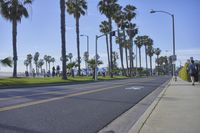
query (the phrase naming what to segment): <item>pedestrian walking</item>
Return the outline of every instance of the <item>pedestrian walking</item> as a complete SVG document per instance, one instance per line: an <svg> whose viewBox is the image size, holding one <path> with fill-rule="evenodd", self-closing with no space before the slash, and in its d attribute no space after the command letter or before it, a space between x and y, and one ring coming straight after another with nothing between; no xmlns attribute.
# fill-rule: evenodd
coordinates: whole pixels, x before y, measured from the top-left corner
<svg viewBox="0 0 200 133"><path fill-rule="evenodd" d="M191 82L192 80L192 85L195 85L195 78L197 71L197 69L194 63L194 60L191 60L191 62L188 68L188 73L190 74Z"/></svg>

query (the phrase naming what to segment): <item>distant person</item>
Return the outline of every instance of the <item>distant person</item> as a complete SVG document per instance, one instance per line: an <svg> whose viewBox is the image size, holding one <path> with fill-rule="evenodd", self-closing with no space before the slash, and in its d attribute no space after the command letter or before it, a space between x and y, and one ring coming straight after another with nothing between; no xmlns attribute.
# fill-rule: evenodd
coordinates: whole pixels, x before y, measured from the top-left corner
<svg viewBox="0 0 200 133"><path fill-rule="evenodd" d="M194 60L191 60L191 62L188 68L188 73L190 74L191 82L192 80L192 85L195 85L195 78L197 71L197 69L194 63Z"/></svg>

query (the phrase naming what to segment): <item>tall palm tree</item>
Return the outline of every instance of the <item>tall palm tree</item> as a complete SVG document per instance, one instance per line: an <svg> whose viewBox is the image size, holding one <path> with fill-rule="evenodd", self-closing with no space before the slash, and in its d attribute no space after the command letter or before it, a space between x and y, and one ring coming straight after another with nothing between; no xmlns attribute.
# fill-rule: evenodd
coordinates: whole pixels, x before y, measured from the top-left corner
<svg viewBox="0 0 200 133"><path fill-rule="evenodd" d="M117 11L119 8L118 9L119 5L117 4L117 0L100 0L98 4L99 9L100 13L105 15L107 17L109 25L109 32L113 31L112 30L112 20L114 16L114 15ZM111 55L112 51L112 35L111 32L109 37L110 45L110 75L111 79L113 76L113 72L112 74L113 69L112 54Z"/></svg>
<svg viewBox="0 0 200 133"><path fill-rule="evenodd" d="M158 59L161 52L160 48L156 48L155 51L155 55L157 55L157 59ZM159 65L158 63L157 65Z"/></svg>
<svg viewBox="0 0 200 133"><path fill-rule="evenodd" d="M147 47L150 46L150 41L151 41L149 37L146 35L142 36L141 35L143 46L144 44L145 50L145 54L146 68L146 72L148 70L148 66L147 57Z"/></svg>
<svg viewBox="0 0 200 133"><path fill-rule="evenodd" d="M76 28L77 40L77 44L78 64L79 65L78 68L78 75L80 76L81 69L80 68L81 61L80 60L80 44L79 33L80 35L79 30L79 21L82 14L84 16L86 13L87 8L87 4L86 0L69 0L66 2L67 8L67 12L71 15L73 15L76 20Z"/></svg>
<svg viewBox="0 0 200 133"><path fill-rule="evenodd" d="M36 70L36 73L38 73L38 66L39 54L40 56L39 52L36 52L34 55L34 59L33 57Z"/></svg>
<svg viewBox="0 0 200 133"><path fill-rule="evenodd" d="M47 56L47 62L49 66L49 73L51 70L50 63L53 61L51 59L53 58L51 56Z"/></svg>
<svg viewBox="0 0 200 133"><path fill-rule="evenodd" d="M60 0L60 16L61 32L61 46L62 50L61 48L62 53L61 51L62 55L61 53L63 59L62 62L62 79L65 80L67 79L66 68L67 70L66 65L66 45L65 30L65 0Z"/></svg>
<svg viewBox="0 0 200 133"><path fill-rule="evenodd" d="M44 64L44 60L42 59L41 58L38 62L38 66L41 70L41 74L42 72L42 67Z"/></svg>
<svg viewBox="0 0 200 133"><path fill-rule="evenodd" d="M152 45L151 45L147 47L147 53L150 58L150 75L152 76L153 71L152 70L152 57L154 54L154 47L153 49Z"/></svg>
<svg viewBox="0 0 200 133"><path fill-rule="evenodd" d="M48 59L48 55L44 55L44 58L43 58L46 64L46 73L48 70L47 65ZM66 63L65 62L65 64L66 64Z"/></svg>
<svg viewBox="0 0 200 133"><path fill-rule="evenodd" d="M17 77L17 59L18 61L17 54L17 22L21 22L22 17L28 18L27 17L29 16L28 12L26 8L26 5L32 4L32 0L0 0L0 12L2 16L6 19L11 21L12 23L12 35L13 41L12 39L13 51L13 59L14 63L13 72L13 77Z"/></svg>
<svg viewBox="0 0 200 133"><path fill-rule="evenodd" d="M128 23L128 27L129 31L128 29L127 33L129 37L130 48L129 49L130 63L130 76L134 75L133 74L132 71L133 73L132 69L133 71L133 53L134 55L133 50L133 39L138 32L138 29L136 28L136 24L134 24L130 22Z"/></svg>
<svg viewBox="0 0 200 133"><path fill-rule="evenodd" d="M135 41L134 41L139 50L139 63L141 69L141 48L143 45L141 36L137 36Z"/></svg>
<svg viewBox="0 0 200 133"><path fill-rule="evenodd" d="M108 34L105 34L109 32L109 23L106 21L102 21L100 25L99 24L100 30L100 32L104 33L106 37L106 41L107 53L108 65L108 69L110 73L110 58L109 47L108 38Z"/></svg>
<svg viewBox="0 0 200 133"><path fill-rule="evenodd" d="M125 13L125 17L128 22L127 27L128 29L132 29L133 32L134 30L136 25L131 23L132 19L135 18L136 14L135 12L136 8L135 6L131 5L126 5L124 9L123 9ZM129 51L130 61L130 76L132 76L133 62L133 53L132 55L133 51L133 45L132 40L135 35L136 34L128 32L131 33L127 35L129 35L130 47Z"/></svg>
<svg viewBox="0 0 200 133"><path fill-rule="evenodd" d="M31 74L32 70L32 62L33 56L30 54L27 55L27 60L29 64L29 71Z"/></svg>
<svg viewBox="0 0 200 133"><path fill-rule="evenodd" d="M54 56L53 58L52 56L51 61L53 64L54 67L55 60Z"/></svg>
<svg viewBox="0 0 200 133"><path fill-rule="evenodd" d="M119 6L117 11L114 15L114 20L117 25L118 29L118 37L116 38L117 40L118 45L119 44L120 59L121 61L122 71L122 75L126 75L127 77L127 73L125 72L123 60L123 48L125 48L126 52L125 50L126 58L126 65L127 63L128 64L127 49L125 47L125 42L126 38L125 31L124 31L126 27L127 23L127 19L124 17L126 17L124 11L123 13L122 8L123 7ZM121 30L124 32L120 33L120 31ZM127 69L128 69L128 65L127 65Z"/></svg>

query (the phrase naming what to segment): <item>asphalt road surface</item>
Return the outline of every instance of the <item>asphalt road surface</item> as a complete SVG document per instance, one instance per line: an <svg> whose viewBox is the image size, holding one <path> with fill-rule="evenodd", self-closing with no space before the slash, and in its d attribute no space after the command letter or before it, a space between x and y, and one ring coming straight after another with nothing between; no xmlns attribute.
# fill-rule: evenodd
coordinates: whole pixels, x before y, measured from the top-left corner
<svg viewBox="0 0 200 133"><path fill-rule="evenodd" d="M55 86L35 87L31 88L22 88L4 89L0 90L0 133L96 133L120 115L132 107L136 104L142 99L165 82L171 78L163 75L162 77L141 78L121 80L117 80L82 84Z"/></svg>

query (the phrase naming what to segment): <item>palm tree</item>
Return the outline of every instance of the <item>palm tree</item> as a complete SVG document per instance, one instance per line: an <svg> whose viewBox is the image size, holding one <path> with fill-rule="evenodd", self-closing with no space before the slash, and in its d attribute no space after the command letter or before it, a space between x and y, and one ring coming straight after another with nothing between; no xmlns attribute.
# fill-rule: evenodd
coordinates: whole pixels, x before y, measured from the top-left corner
<svg viewBox="0 0 200 133"><path fill-rule="evenodd" d="M131 5L126 5L126 7L124 9L125 17L128 22L127 27L129 29L128 32L129 33L131 34L127 34L129 35L130 49L129 48L130 63L130 76L132 76L133 62L133 54L132 56L133 50L133 45L132 41L133 37L137 34L134 34L137 32L134 32L134 30L136 26L136 25L131 23L132 19L135 18L136 14L135 12L136 8L135 6ZM131 28L133 33L132 34L130 30Z"/></svg>
<svg viewBox="0 0 200 133"><path fill-rule="evenodd" d="M66 46L65 31L65 0L60 0L60 16L61 20L60 18L61 28L61 43L62 51L61 49L62 53L61 51L62 54L61 54L63 58L62 63L62 79L65 80L67 79L66 68Z"/></svg>
<svg viewBox="0 0 200 133"><path fill-rule="evenodd" d="M89 59L91 60L87 60L89 61L87 62L89 66L93 71L93 79L95 79L95 73L96 63L98 67L100 65L104 63L100 60L97 60L97 64L95 59Z"/></svg>
<svg viewBox="0 0 200 133"><path fill-rule="evenodd" d="M44 60L42 59L41 58L38 62L38 66L41 70L41 74L42 72L42 67L44 64Z"/></svg>
<svg viewBox="0 0 200 133"><path fill-rule="evenodd" d="M124 43L126 38L125 33L125 31L124 31L126 27L127 21L125 17L125 13L121 10L123 8L119 6L118 9L118 10L114 15L114 20L117 25L118 29L118 35L116 39L116 43L119 44L119 48L120 56L122 71L122 75L127 75L124 68L123 59L123 47L125 47ZM126 55L126 64L128 64L127 60L127 56ZM120 30L123 30L123 33L120 33ZM126 54L127 55L127 50L126 52L125 50Z"/></svg>
<svg viewBox="0 0 200 133"><path fill-rule="evenodd" d="M1 60L0 59L0 64L4 66L7 66L12 67L12 59L9 57L6 58Z"/></svg>
<svg viewBox="0 0 200 133"><path fill-rule="evenodd" d="M151 45L147 47L147 53L150 58L150 75L152 76L153 71L152 70L152 57L154 53L154 47L153 49L152 45Z"/></svg>
<svg viewBox="0 0 200 133"><path fill-rule="evenodd" d="M141 67L141 48L143 45L141 36L137 36L135 41L134 41L139 50L139 59L140 69Z"/></svg>
<svg viewBox="0 0 200 133"><path fill-rule="evenodd" d="M146 67L146 72L148 69L147 56L147 47L151 45L151 40L152 42L151 37L150 39L147 35L143 35L145 36L142 36L142 42L145 47L145 53ZM148 73L147 74L148 76Z"/></svg>
<svg viewBox="0 0 200 133"><path fill-rule="evenodd" d="M51 61L53 64L54 67L55 60L54 56L53 58L52 56Z"/></svg>
<svg viewBox="0 0 200 133"><path fill-rule="evenodd" d="M28 73L28 67L29 63L27 59L25 60L24 61L24 65L26 66L26 70Z"/></svg>
<svg viewBox="0 0 200 133"><path fill-rule="evenodd" d="M32 0L0 0L0 14L6 19L11 21L12 23L12 27L13 49L13 59L14 63L13 72L13 77L17 77L17 59L18 61L17 54L17 22L21 22L22 17L26 17L26 19L29 15L27 10L25 6L31 4L32 2Z"/></svg>
<svg viewBox="0 0 200 133"><path fill-rule="evenodd" d="M73 55L74 54L70 53L69 52L68 57L70 60L71 63L72 61Z"/></svg>
<svg viewBox="0 0 200 133"><path fill-rule="evenodd" d="M100 30L100 32L104 33L106 37L106 43L107 51L108 65L108 69L110 73L110 58L109 47L108 38L108 34L105 34L109 32L109 23L106 21L102 21L100 25L99 24Z"/></svg>
<svg viewBox="0 0 200 133"><path fill-rule="evenodd" d="M156 56L157 54L157 59L158 59L161 52L160 48L156 48L155 51ZM158 63L157 65L159 65Z"/></svg>
<svg viewBox="0 0 200 133"><path fill-rule="evenodd" d="M47 65L48 59L48 55L44 55L44 58L43 58L46 64L46 73L47 71ZM65 62L65 64L66 64L66 63Z"/></svg>
<svg viewBox="0 0 200 133"><path fill-rule="evenodd" d="M71 15L73 15L76 20L76 28L77 40L77 44L78 64L79 65L78 68L78 75L80 76L81 69L80 68L80 62L81 64L80 57L80 46L79 31L79 21L82 14L84 16L86 13L87 8L87 4L86 0L69 0L66 2L67 8L67 12Z"/></svg>
<svg viewBox="0 0 200 133"><path fill-rule="evenodd" d="M136 28L136 24L134 24L130 22L128 23L128 27L129 31L128 29L127 33L129 37L130 48L129 49L130 63L130 76L134 75L133 74L132 71L133 73L132 69L133 71L133 53L134 55L133 50L133 39L138 32L138 29Z"/></svg>
<svg viewBox="0 0 200 133"><path fill-rule="evenodd" d="M28 54L27 56L27 60L29 64L29 70L31 74L32 68L32 60L33 58L31 54Z"/></svg>
<svg viewBox="0 0 200 133"><path fill-rule="evenodd" d="M34 61L36 70L37 75L38 73L38 66L39 54L40 56L39 52L36 52L34 55L34 59L33 57Z"/></svg>
<svg viewBox="0 0 200 133"><path fill-rule="evenodd" d="M53 58L51 56L47 56L47 62L49 66L49 73L51 69L50 64L52 61L51 59Z"/></svg>
<svg viewBox="0 0 200 133"><path fill-rule="evenodd" d="M114 15L117 11L119 8L118 9L119 5L117 4L117 0L100 0L98 4L99 9L100 13L105 15L107 17L109 24L109 32L113 31L112 30L112 20L114 16ZM110 54L110 77L113 78L113 74L112 73L113 69L112 54ZM110 53L112 53L112 36L111 32L109 37L110 45Z"/></svg>

